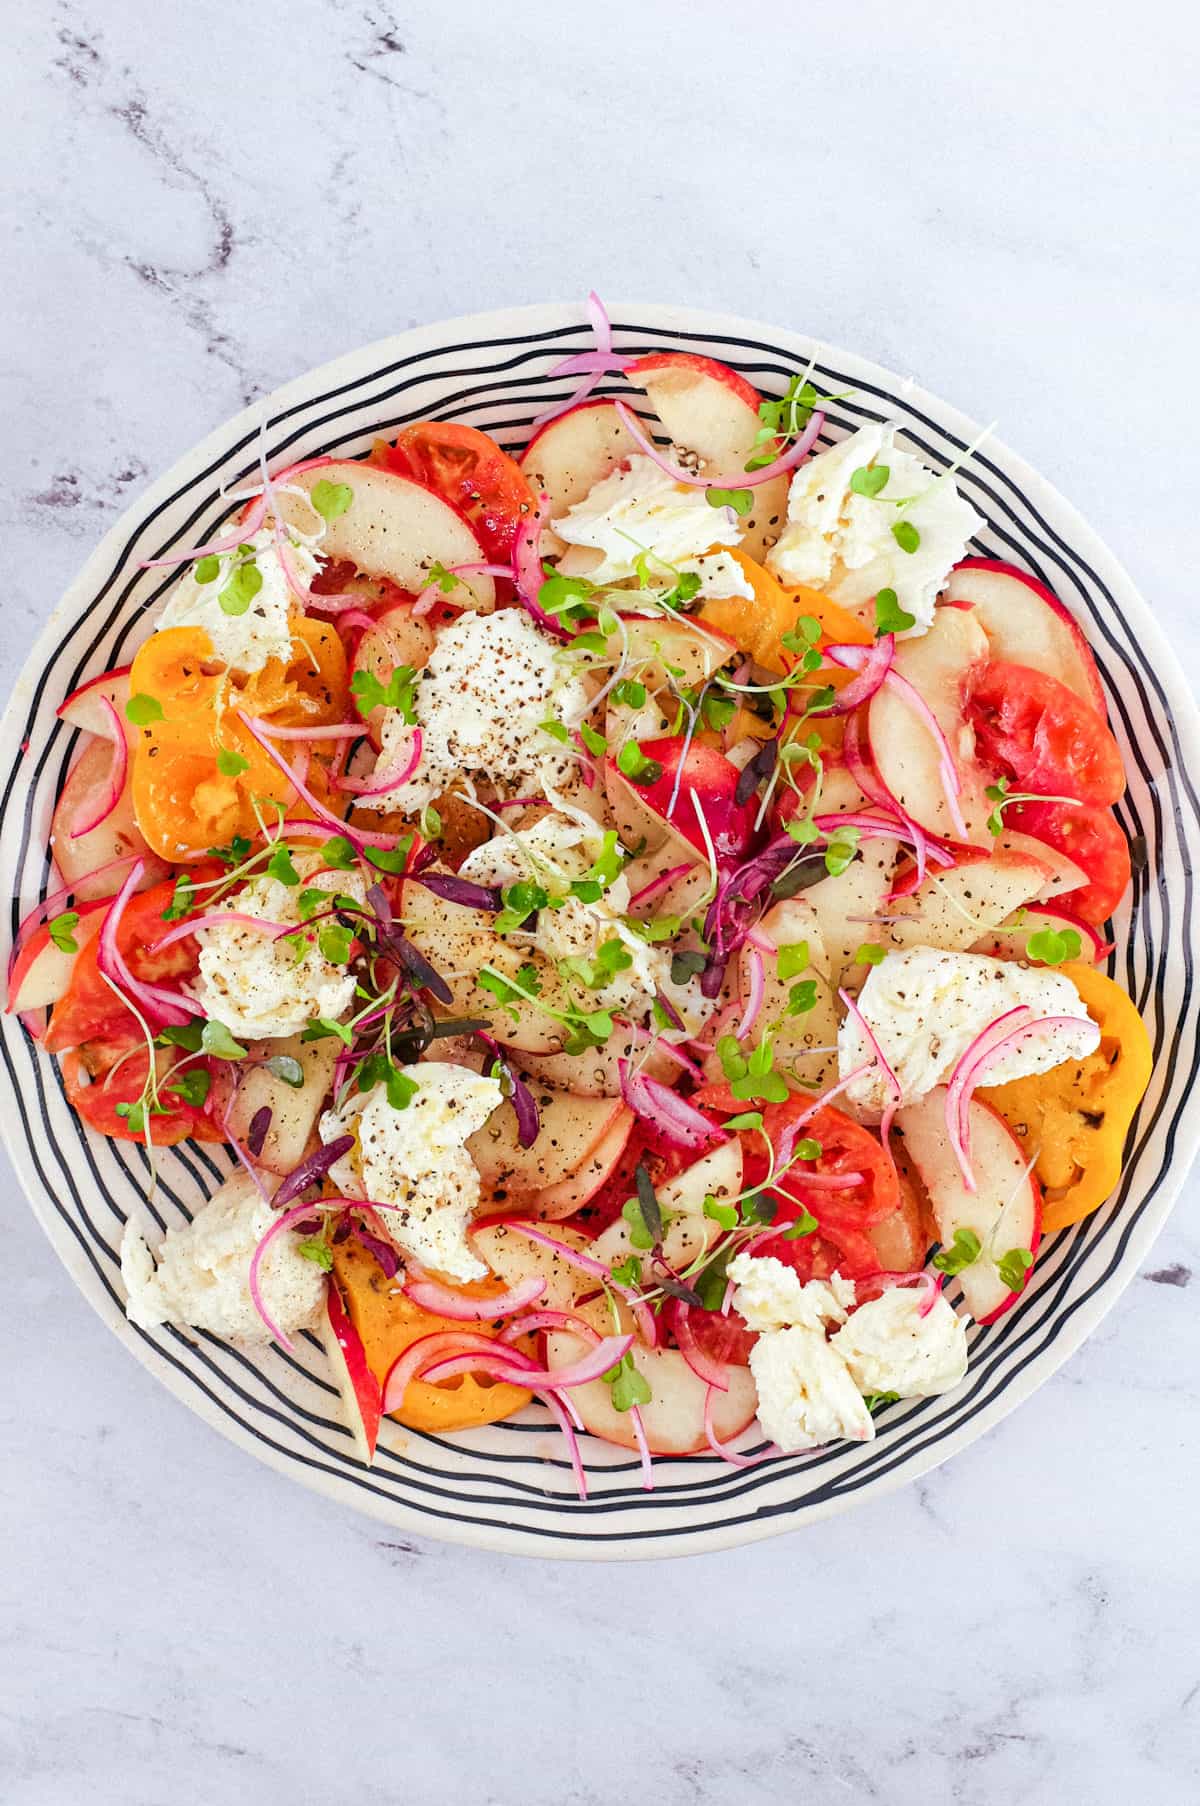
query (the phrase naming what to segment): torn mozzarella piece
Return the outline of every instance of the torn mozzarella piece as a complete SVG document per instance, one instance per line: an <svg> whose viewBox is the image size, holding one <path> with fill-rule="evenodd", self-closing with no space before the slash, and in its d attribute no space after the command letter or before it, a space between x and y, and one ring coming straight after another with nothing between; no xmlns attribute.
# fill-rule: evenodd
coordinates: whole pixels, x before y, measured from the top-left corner
<svg viewBox="0 0 1200 1806"><path fill-rule="evenodd" d="M851 610L864 610L882 587L894 589L900 607L916 618L910 634L922 633L932 624L936 600L954 565L965 555L970 538L986 524L949 479L939 477L916 456L895 446L896 425L869 424L802 465L791 480L786 526L767 558L768 567L784 583L817 587ZM888 480L875 495L861 495L850 487L856 469L887 467ZM892 530L904 522L916 535L912 551L906 551Z"/></svg>
<svg viewBox="0 0 1200 1806"><path fill-rule="evenodd" d="M594 486L584 498L552 521L553 531L571 548L559 563L563 573L585 575L593 583L612 586L643 576L652 584L674 584L682 571L700 577L699 596L752 598L754 593L737 561L719 548L738 545L744 532L732 507L713 508L702 489L678 484L647 456L637 453Z"/></svg>
<svg viewBox="0 0 1200 1806"><path fill-rule="evenodd" d="M330 1177L345 1195L371 1201L386 1231L400 1250L454 1280L468 1281L486 1276L487 1266L472 1252L465 1235L481 1195L480 1175L464 1143L504 1101L500 1082L463 1066L444 1063L425 1063L398 1069L418 1087L404 1108L393 1107L381 1082L365 1093L356 1093L320 1118L320 1136L326 1145L350 1133L356 1145L331 1166Z"/></svg>
<svg viewBox="0 0 1200 1806"><path fill-rule="evenodd" d="M831 1339L831 1346L843 1358L860 1393L896 1393L902 1398L935 1396L953 1389L966 1375L968 1359L965 1325L940 1291L929 1308L923 1290L909 1286L892 1286L877 1298L861 1305Z"/></svg>
<svg viewBox="0 0 1200 1806"><path fill-rule="evenodd" d="M996 1019L1019 1006L1029 1007L1033 1017L1068 1017L1074 1020L1036 1028L1008 1044L981 1076L981 1082L994 1086L1086 1056L1099 1045L1099 1031L1067 976L979 955L916 947L903 952L890 952L870 972L856 1003L901 1089L901 1103L912 1103L946 1080L975 1038ZM866 1112L881 1113L892 1098L892 1090L856 1017L850 1013L841 1024L838 1040L839 1073L842 1079L864 1065L869 1067L847 1086L846 1101Z"/></svg>
<svg viewBox="0 0 1200 1806"><path fill-rule="evenodd" d="M286 664L291 659L291 617L298 607L282 565L271 529L265 526L245 542L253 551L253 563L263 582L242 612L228 612L228 589L236 567L251 563L237 552L217 558L218 573L209 583L199 583L194 565L179 580L167 600L157 623L158 630L189 625L204 629L212 644L214 657L231 669L248 674L261 671L272 657ZM287 555L299 584L308 584L319 569L318 562L306 545L290 542Z"/></svg>

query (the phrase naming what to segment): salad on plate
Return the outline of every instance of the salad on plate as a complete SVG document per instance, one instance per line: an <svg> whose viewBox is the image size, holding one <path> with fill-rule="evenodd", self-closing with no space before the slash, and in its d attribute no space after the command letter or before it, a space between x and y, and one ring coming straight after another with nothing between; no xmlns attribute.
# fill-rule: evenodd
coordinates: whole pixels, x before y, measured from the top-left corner
<svg viewBox="0 0 1200 1806"><path fill-rule="evenodd" d="M1029 573L969 551L983 523L950 470L932 470L894 422L833 431L810 367L766 399L724 364L679 350L623 357L594 296L595 348L558 366L579 388L541 418L518 456L467 423L416 421L357 461L322 455L270 470L234 495L215 538L155 561L174 578L132 665L96 675L58 709L83 742L52 816L53 889L19 926L7 1003L57 1063L64 1095L89 1131L153 1150L190 1140L227 1146L233 1173L196 1215L153 1243L139 1212L126 1223L120 1258L130 1321L291 1346L308 1331L326 1348L361 1461L410 1432L461 1433L541 1404L559 1427L584 1497L583 1431L641 1455L716 1455L737 1466L874 1435L888 1403L946 1393L965 1379L969 1324L990 1325L1036 1287L1038 1247L1111 1197L1152 1057L1135 1005L1103 968L1132 863L1113 810L1126 779L1087 639L1062 603Z"/></svg>

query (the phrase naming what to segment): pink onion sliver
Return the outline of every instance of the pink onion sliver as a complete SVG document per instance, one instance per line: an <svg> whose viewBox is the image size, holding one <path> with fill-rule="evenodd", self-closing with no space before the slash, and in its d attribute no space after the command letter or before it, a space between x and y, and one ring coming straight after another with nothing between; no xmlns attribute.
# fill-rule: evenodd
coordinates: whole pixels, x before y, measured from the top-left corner
<svg viewBox="0 0 1200 1806"><path fill-rule="evenodd" d="M102 710L107 711L113 745L113 757L106 789L96 809L70 830L69 838L74 840L90 832L101 824L116 808L124 790L128 767L128 747L122 722L112 702L106 697L101 697Z"/></svg>
<svg viewBox="0 0 1200 1806"><path fill-rule="evenodd" d="M595 1345L601 1340L599 1333L582 1317L574 1312L550 1309L544 1309L516 1318L499 1333L497 1340L502 1343L511 1343L522 1336L550 1329L567 1331Z"/></svg>
<svg viewBox="0 0 1200 1806"><path fill-rule="evenodd" d="M603 1263L546 1234L531 1224L516 1222L507 1222L508 1232L522 1235L555 1253L566 1262L599 1279L626 1302L637 1322L644 1341L653 1348L657 1343L657 1330L654 1314L635 1292L614 1280L610 1268Z"/></svg>
<svg viewBox="0 0 1200 1806"><path fill-rule="evenodd" d="M955 1087L954 1126L950 1131L950 1138L961 1168L965 1189L974 1193L976 1186L970 1163L970 1127L969 1106L971 1095L980 1082L986 1069L1007 1046L1039 1030L1063 1027L1078 1028L1085 1019L1067 1014L1056 1014L1037 1017L1011 1028L999 1038L994 1038L994 1031L1002 1021L1021 1012L1013 1010L995 1022L983 1034L990 1036L986 1046L979 1048L980 1037L960 1060L951 1082ZM948 1086L946 1108L949 1128L951 1113L951 1090Z"/></svg>
<svg viewBox="0 0 1200 1806"><path fill-rule="evenodd" d="M466 1331L443 1331L428 1335L411 1344L397 1359L389 1370L383 1387L383 1411L388 1414L400 1408L408 1387L427 1367L440 1359L470 1351L482 1354L497 1352L495 1339ZM534 1367L535 1363L515 1349L504 1350L504 1359L514 1367Z"/></svg>
<svg viewBox="0 0 1200 1806"><path fill-rule="evenodd" d="M754 1456L744 1456L733 1451L730 1446L721 1442L716 1436L713 1421L713 1412L718 1390L711 1385L706 1394L704 1425L706 1441L714 1453L731 1465L740 1468L749 1468L783 1453L774 1443Z"/></svg>
<svg viewBox="0 0 1200 1806"><path fill-rule="evenodd" d="M886 674L885 683L903 697L934 740L939 754L939 767L948 810L956 833L963 839L967 839L967 831L958 800L961 793L961 779L947 738L933 711L911 682L892 668Z"/></svg>
<svg viewBox="0 0 1200 1806"><path fill-rule="evenodd" d="M272 723L258 717L247 719L246 726L270 738L304 742L319 740L346 740L363 737L366 731L364 722L314 726L285 726Z"/></svg>
<svg viewBox="0 0 1200 1806"><path fill-rule="evenodd" d="M394 850L398 844L398 837L353 828L325 809L274 747L255 727L243 711L238 711L238 717L257 742L289 780L297 792L313 811L320 825L331 828L334 835L346 837L353 844L386 847ZM304 824L291 821L287 824L291 831Z"/></svg>
<svg viewBox="0 0 1200 1806"><path fill-rule="evenodd" d="M869 701L883 684L892 665L895 649L895 634L886 634L877 639L871 647L847 644L833 644L826 647L824 657L840 667L855 670L858 674L836 697L829 713L836 715L848 714Z"/></svg>
<svg viewBox="0 0 1200 1806"><path fill-rule="evenodd" d="M638 1449L641 1470L643 1491L654 1491L652 1458L648 1443L641 1411L637 1406L632 1406L629 1412L630 1422Z"/></svg>
<svg viewBox="0 0 1200 1806"><path fill-rule="evenodd" d="M743 470L726 475L703 476L683 468L664 455L642 431L638 420L622 402L616 402L614 407L625 428L646 456L674 481L685 486L703 489L722 488L734 489L753 488L795 469L805 459L816 442L824 424L824 415L820 411L814 412L804 431L784 454L765 467L752 471Z"/></svg>
<svg viewBox="0 0 1200 1806"><path fill-rule="evenodd" d="M509 581L514 581L514 568L510 565L475 561L447 567L447 574L462 577L473 575L486 575ZM455 607L453 600L442 591L440 582L435 581L425 586L415 600L412 610L414 618L421 618L430 613L440 598Z"/></svg>
<svg viewBox="0 0 1200 1806"><path fill-rule="evenodd" d="M184 551L141 562L139 568L146 570L195 562L207 556L221 556L234 550L261 529L266 511L266 495L260 495L254 501L249 511L234 532Z"/></svg>
<svg viewBox="0 0 1200 1806"><path fill-rule="evenodd" d="M765 998L765 967L762 953L758 947L748 943L746 964L749 970L748 993L742 1018L734 1033L737 1040L742 1041L751 1033L759 1015Z"/></svg>
<svg viewBox="0 0 1200 1806"><path fill-rule="evenodd" d="M569 376L586 375L602 375L610 372L621 373L638 360L634 356L608 351L596 351L573 354L550 368L546 373L547 379L557 379Z"/></svg>
<svg viewBox="0 0 1200 1806"><path fill-rule="evenodd" d="M259 1275L264 1255L273 1242L295 1221L311 1217L321 1210L348 1208L348 1201L341 1199L322 1199L311 1203L297 1205L283 1212L271 1225L258 1243L251 1258L249 1270L249 1291L256 1310L274 1340L290 1353L295 1346L271 1317L263 1302L259 1280Z"/></svg>
<svg viewBox="0 0 1200 1806"><path fill-rule="evenodd" d="M508 1290L488 1298L474 1298L428 1279L410 1279L403 1289L406 1296L423 1308L433 1313L453 1320L472 1321L489 1321L524 1310L539 1300L546 1291L546 1280L532 1276Z"/></svg>
<svg viewBox="0 0 1200 1806"><path fill-rule="evenodd" d="M555 1418L565 1439L580 1501L586 1502L588 1495L586 1475L574 1427L568 1412L568 1401L562 1398L552 1389L547 1389L537 1394Z"/></svg>
<svg viewBox="0 0 1200 1806"><path fill-rule="evenodd" d="M408 754L402 766L385 772L381 778L376 770L369 779L360 780L352 777L344 776L336 780L339 790L367 798L384 795L406 783L414 776L420 765L423 749L423 733L421 727L415 727L412 732Z"/></svg>
<svg viewBox="0 0 1200 1806"><path fill-rule="evenodd" d="M661 1082L634 1071L626 1058L617 1060L622 1098L636 1114L652 1122L674 1144L684 1148L695 1149L727 1138L723 1132L713 1126L698 1109Z"/></svg>
<svg viewBox="0 0 1200 1806"><path fill-rule="evenodd" d="M495 811L498 813L508 809L532 807L545 805L548 799L543 796L529 796L503 800L498 800L495 805Z"/></svg>
<svg viewBox="0 0 1200 1806"><path fill-rule="evenodd" d="M473 1370L490 1372L509 1382L533 1389L552 1388L557 1391L592 1382L623 1360L635 1340L632 1334L604 1337L580 1359L556 1371L513 1365L511 1347L498 1348L494 1342L489 1353L472 1352L438 1361L424 1369L424 1376L431 1384Z"/></svg>
<svg viewBox="0 0 1200 1806"><path fill-rule="evenodd" d="M813 1171L797 1174L797 1181L810 1189L831 1191L850 1190L863 1183L864 1175L860 1172L852 1172L833 1174L824 1174Z"/></svg>
<svg viewBox="0 0 1200 1806"><path fill-rule="evenodd" d="M700 1346L690 1319L691 1306L682 1300L675 1300L674 1329L680 1352L691 1371L708 1386L725 1392L729 1385L729 1363L716 1361Z"/></svg>
<svg viewBox="0 0 1200 1806"><path fill-rule="evenodd" d="M102 974L124 994L135 999L145 1014L168 1026L183 1026L198 1012L194 1003L179 992L138 980L133 975L119 949L117 933L126 906L144 869L144 861L139 859L129 873L106 913L97 941L97 964Z"/></svg>
<svg viewBox="0 0 1200 1806"><path fill-rule="evenodd" d="M18 925L8 963L8 974L10 978L18 956L29 936L84 884L109 872L124 868L145 858L135 852L107 862L76 879L72 884L61 886L29 910Z"/></svg>
<svg viewBox="0 0 1200 1806"><path fill-rule="evenodd" d="M544 579L541 560L541 541L549 499L545 492L540 492L537 509L519 522L514 539L513 575L519 599L536 624L559 639L567 640L572 637L567 628L541 608L537 598Z"/></svg>
<svg viewBox="0 0 1200 1806"><path fill-rule="evenodd" d="M878 1040L857 1003L844 988L839 988L838 995L848 1012L852 1015L873 1053L874 1063L878 1065L897 1105L903 1100L903 1092L898 1079L887 1059Z"/></svg>
<svg viewBox="0 0 1200 1806"><path fill-rule="evenodd" d="M645 902L666 888L677 879L692 870L692 862L683 862L668 869L642 887L630 897L630 909Z"/></svg>
<svg viewBox="0 0 1200 1806"><path fill-rule="evenodd" d="M338 627L356 627L366 631L373 631L379 625L374 617L361 608L356 607L339 611Z"/></svg>
<svg viewBox="0 0 1200 1806"><path fill-rule="evenodd" d="M297 925L282 924L266 919L242 913L217 911L190 918L178 924L150 944L154 952L161 951L199 931L224 926L239 926L272 934L294 932Z"/></svg>
<svg viewBox="0 0 1200 1806"><path fill-rule="evenodd" d="M944 1275L931 1273L923 1269L900 1273L878 1272L859 1282L860 1286L877 1285L885 1290L910 1285L921 1290L922 1300L918 1315L922 1318L926 1317L932 1309L942 1288Z"/></svg>

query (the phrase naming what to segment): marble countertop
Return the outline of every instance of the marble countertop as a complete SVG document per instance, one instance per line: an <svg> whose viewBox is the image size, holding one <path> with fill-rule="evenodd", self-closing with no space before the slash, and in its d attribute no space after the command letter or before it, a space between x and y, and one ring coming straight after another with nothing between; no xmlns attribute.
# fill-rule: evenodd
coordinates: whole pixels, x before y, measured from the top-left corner
<svg viewBox="0 0 1200 1806"><path fill-rule="evenodd" d="M1193 675L1200 671L1190 540L1195 512L1196 28L1188 8L1156 0L1106 16L1081 0L953 9L925 0L830 10L728 3L558 5L302 0L235 9L221 0L50 0L23 11L1 73L6 121L3 430L11 473L0 499L8 566L0 675L10 683L48 607L125 500L246 400L344 349L425 319L587 290L709 305L802 327L903 370L999 429L1088 514L1136 576ZM3 1168L10 1309L0 1324L0 1797L9 1806L165 1806L176 1801L436 1806L605 1806L636 1791L666 1806L807 1801L1186 1802L1200 1795L1200 1592L1193 1528L1200 1461L1197 1181L1140 1276L1087 1347L1014 1418L922 1484L844 1518L742 1552L624 1569L508 1561L395 1536L289 1486L201 1427L127 1358L72 1289Z"/></svg>

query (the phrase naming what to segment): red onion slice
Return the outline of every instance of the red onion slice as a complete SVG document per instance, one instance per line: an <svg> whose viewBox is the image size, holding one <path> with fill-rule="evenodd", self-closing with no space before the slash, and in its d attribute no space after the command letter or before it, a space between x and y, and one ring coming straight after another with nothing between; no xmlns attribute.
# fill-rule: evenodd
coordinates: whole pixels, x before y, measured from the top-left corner
<svg viewBox="0 0 1200 1806"><path fill-rule="evenodd" d="M870 700L882 685L891 667L895 651L895 635L890 633L880 637L869 647L851 644L832 644L825 648L824 657L841 668L855 670L858 674L845 688L838 692L828 712L832 715L849 714Z"/></svg>
<svg viewBox="0 0 1200 1806"><path fill-rule="evenodd" d="M708 1386L724 1392L729 1388L729 1363L714 1360L700 1345L690 1318L691 1306L682 1300L675 1300L673 1326L680 1351L689 1368Z"/></svg>
<svg viewBox="0 0 1200 1806"><path fill-rule="evenodd" d="M546 1280L532 1276L501 1293L487 1298L474 1298L423 1276L416 1278L410 1277L403 1286L404 1294L421 1307L435 1314L455 1320L468 1321L489 1321L524 1310L539 1300L546 1291Z"/></svg>
<svg viewBox="0 0 1200 1806"><path fill-rule="evenodd" d="M122 721L110 699L103 696L100 700L103 710L107 711L113 748L113 756L106 789L93 812L70 830L69 839L77 839L97 828L116 808L124 791L128 767L128 748Z"/></svg>
<svg viewBox="0 0 1200 1806"><path fill-rule="evenodd" d="M674 481L684 486L702 489L735 489L753 488L797 468L809 454L823 427L825 416L820 410L814 412L803 432L785 453L763 468L751 471L742 470L728 475L701 476L676 464L662 453L641 429L640 423L624 403L615 402L616 411L627 431L645 455Z"/></svg>
<svg viewBox="0 0 1200 1806"><path fill-rule="evenodd" d="M714 1453L731 1465L740 1468L749 1468L780 1455L783 1451L776 1445L772 1444L754 1456L744 1456L733 1451L729 1445L721 1442L716 1436L713 1421L713 1411L718 1391L716 1387L710 1386L706 1395L704 1426L706 1441Z"/></svg>
<svg viewBox="0 0 1200 1806"><path fill-rule="evenodd" d="M654 1314L632 1289L614 1280L610 1268L597 1260L548 1235L531 1224L508 1220L506 1224L507 1232L521 1235L545 1247L567 1263L599 1279L625 1301L635 1318L643 1339L649 1347L657 1345L657 1328Z"/></svg>
<svg viewBox="0 0 1200 1806"><path fill-rule="evenodd" d="M414 777L420 765L423 751L423 731L419 726L412 729L408 753L399 768L386 770L381 778L377 768L368 778L362 779L345 776L335 779L335 787L341 791L355 794L361 798L368 798L381 796L406 783Z"/></svg>
<svg viewBox="0 0 1200 1806"><path fill-rule="evenodd" d="M677 1146L688 1149L697 1149L727 1138L701 1112L666 1085L641 1073L635 1073L627 1058L618 1059L618 1071L622 1097L635 1114L653 1123L667 1139Z"/></svg>
<svg viewBox="0 0 1200 1806"><path fill-rule="evenodd" d="M142 1011L155 1025L181 1027L199 1013L194 1002L178 991L135 979L118 946L118 931L124 911L144 868L144 861L139 859L131 870L107 911L97 939L97 963L100 971L119 992L136 1000Z"/></svg>
<svg viewBox="0 0 1200 1806"><path fill-rule="evenodd" d="M538 597L544 578L540 547L549 498L544 492L539 494L537 509L519 522L514 539L514 576L518 598L536 624L545 631L564 641L573 637L565 626L540 607Z"/></svg>

